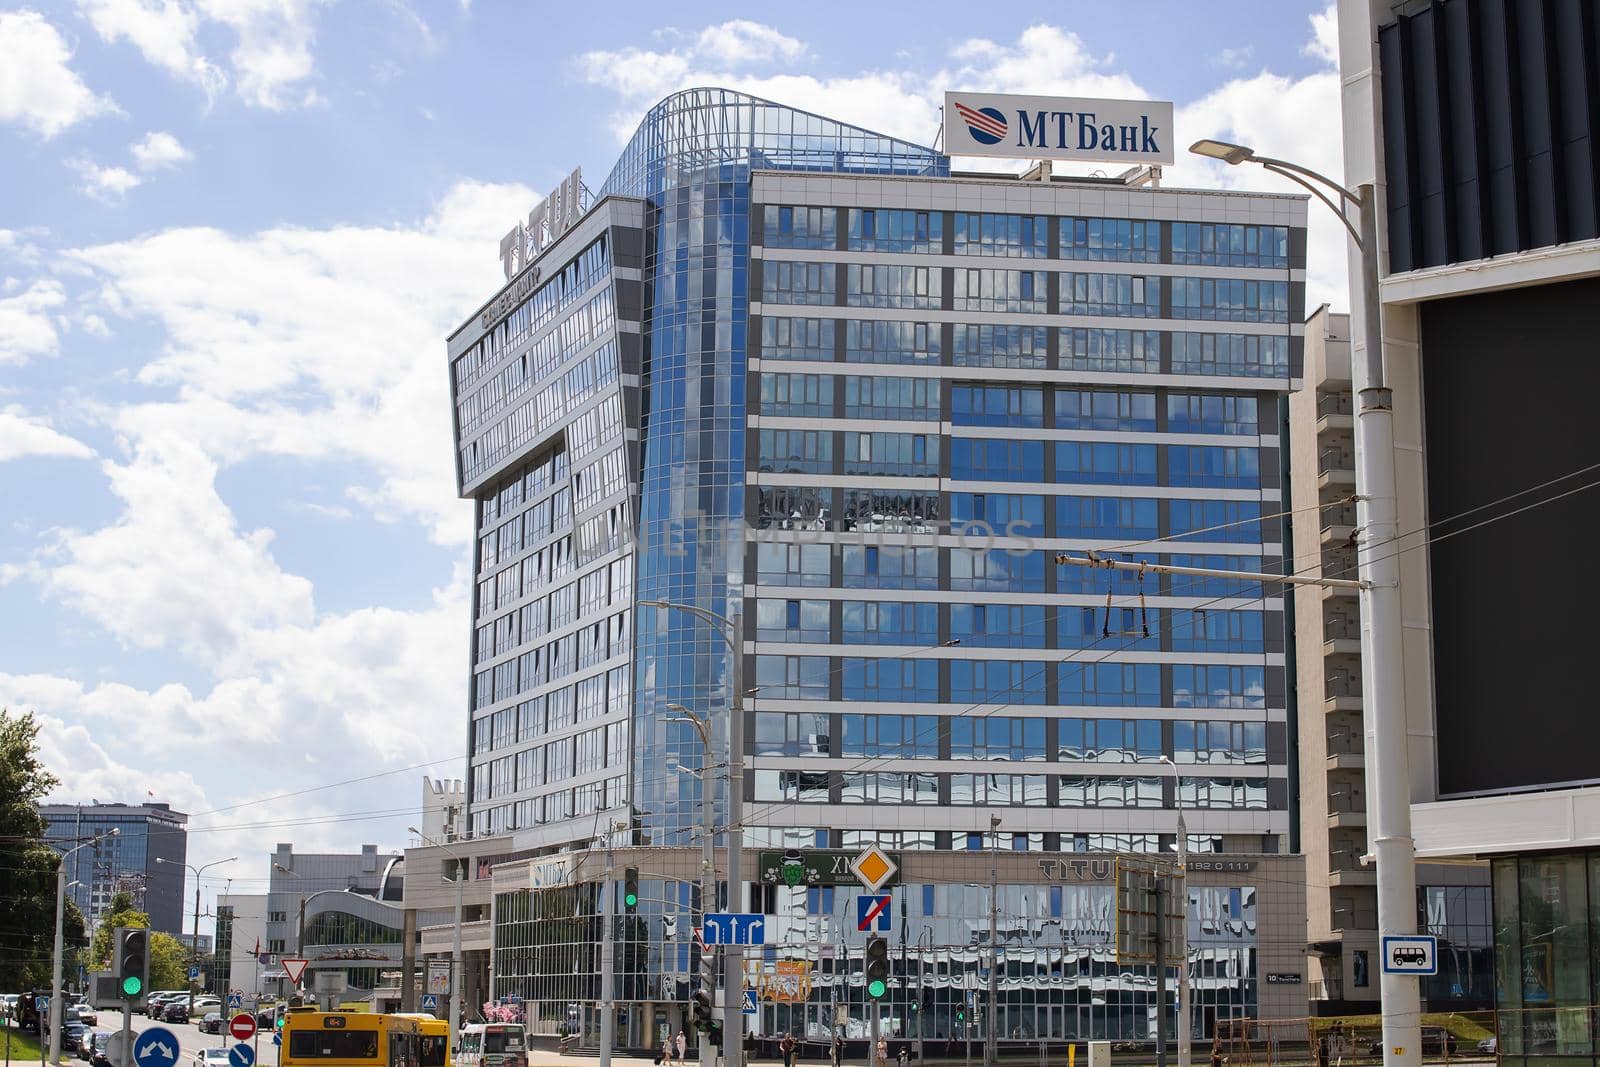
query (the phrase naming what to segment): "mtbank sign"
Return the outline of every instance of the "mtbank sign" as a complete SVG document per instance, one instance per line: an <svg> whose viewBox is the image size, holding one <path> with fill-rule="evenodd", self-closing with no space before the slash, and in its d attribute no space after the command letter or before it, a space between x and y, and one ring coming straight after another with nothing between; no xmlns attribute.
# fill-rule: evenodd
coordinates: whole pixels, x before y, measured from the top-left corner
<svg viewBox="0 0 1600 1067"><path fill-rule="evenodd" d="M1175 160L1173 133L1173 103L1156 101L1044 97L1005 94L949 92L945 94L943 147L946 155L1069 160L1136 164L1172 164Z"/></svg>

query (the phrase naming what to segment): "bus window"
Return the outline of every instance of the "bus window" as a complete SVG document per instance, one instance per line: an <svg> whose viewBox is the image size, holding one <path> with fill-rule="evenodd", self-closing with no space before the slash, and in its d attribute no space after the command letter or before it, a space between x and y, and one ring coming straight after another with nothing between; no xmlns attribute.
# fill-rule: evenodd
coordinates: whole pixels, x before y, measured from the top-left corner
<svg viewBox="0 0 1600 1067"><path fill-rule="evenodd" d="M420 1054L419 1059L420 1067L445 1067L447 1038L425 1036L420 1039Z"/></svg>
<svg viewBox="0 0 1600 1067"><path fill-rule="evenodd" d="M289 1056L294 1059L323 1059L334 1060L367 1059L376 1060L378 1055L377 1033L371 1031L347 1030L294 1030L290 1033Z"/></svg>

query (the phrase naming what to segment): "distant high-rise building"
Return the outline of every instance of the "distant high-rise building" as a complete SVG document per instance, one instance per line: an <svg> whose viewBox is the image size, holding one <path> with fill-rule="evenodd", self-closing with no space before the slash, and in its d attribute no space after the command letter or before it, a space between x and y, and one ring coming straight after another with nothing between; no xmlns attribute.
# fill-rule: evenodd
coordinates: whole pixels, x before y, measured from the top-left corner
<svg viewBox="0 0 1600 1067"><path fill-rule="evenodd" d="M119 831L73 853L66 861L68 883L77 883L67 892L91 923L99 919L119 891L131 894L136 907L147 912L153 929L177 935L182 933L188 816L163 803L132 804L94 803L88 805L46 804L38 809L46 822L46 840L63 851L115 828Z"/></svg>

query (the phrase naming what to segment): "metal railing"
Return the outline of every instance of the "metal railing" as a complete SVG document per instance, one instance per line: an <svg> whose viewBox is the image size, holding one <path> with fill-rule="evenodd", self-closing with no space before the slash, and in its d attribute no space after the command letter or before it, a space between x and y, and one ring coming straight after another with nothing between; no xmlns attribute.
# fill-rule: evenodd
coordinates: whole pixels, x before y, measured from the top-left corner
<svg viewBox="0 0 1600 1067"><path fill-rule="evenodd" d="M1320 527L1324 531L1336 526L1351 527L1356 526L1357 514L1354 505L1348 504L1343 504L1336 507L1329 507L1321 510Z"/></svg>
<svg viewBox="0 0 1600 1067"><path fill-rule="evenodd" d="M1327 447L1318 452L1318 473L1328 473L1337 471L1350 472L1354 470L1354 461L1353 450L1339 447Z"/></svg>
<svg viewBox="0 0 1600 1067"><path fill-rule="evenodd" d="M1352 415L1354 410L1353 400L1350 393L1330 393L1324 392L1318 394L1316 405L1318 416L1343 415Z"/></svg>
<svg viewBox="0 0 1600 1067"><path fill-rule="evenodd" d="M1212 1062L1235 1067L1344 1067L1382 1063L1382 1034L1375 1015L1264 1020L1218 1019L1212 1045ZM1492 1062L1512 1037L1507 1025L1518 1025L1511 1017L1533 1013L1486 1011L1423 1013L1420 1055L1425 1063ZM1312 982L1311 1000L1342 1000L1342 983L1338 978ZM1592 1045L1585 1043L1579 1055L1592 1056ZM1593 1007L1567 1010L1594 1012ZM1554 1054L1555 1042L1550 1041L1549 1051Z"/></svg>
<svg viewBox="0 0 1600 1067"><path fill-rule="evenodd" d="M1325 617L1324 628L1325 640L1349 639L1360 640L1360 626L1358 621L1347 616L1336 614Z"/></svg>
<svg viewBox="0 0 1600 1067"><path fill-rule="evenodd" d="M1359 698L1363 695L1360 675L1340 668L1325 678L1325 699L1335 699L1343 697L1350 697Z"/></svg>

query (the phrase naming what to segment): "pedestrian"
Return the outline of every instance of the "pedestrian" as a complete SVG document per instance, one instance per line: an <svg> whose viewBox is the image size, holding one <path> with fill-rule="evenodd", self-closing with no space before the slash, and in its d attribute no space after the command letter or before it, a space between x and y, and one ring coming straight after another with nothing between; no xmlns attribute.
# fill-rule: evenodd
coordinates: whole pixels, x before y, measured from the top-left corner
<svg viewBox="0 0 1600 1067"><path fill-rule="evenodd" d="M888 1054L887 1041L885 1037L880 1037L877 1041L875 1050L877 1067L887 1067Z"/></svg>
<svg viewBox="0 0 1600 1067"><path fill-rule="evenodd" d="M786 1032L781 1039L778 1047L783 1060L784 1067L793 1067L796 1043L792 1032Z"/></svg>
<svg viewBox="0 0 1600 1067"><path fill-rule="evenodd" d="M676 1057L678 1065L681 1067L685 1062L687 1047L687 1040L684 1032L681 1028L676 1035L675 1040Z"/></svg>
<svg viewBox="0 0 1600 1067"><path fill-rule="evenodd" d="M674 1056L673 1051L674 1046L670 1035L664 1037L662 1045L654 1059L654 1063L659 1067L671 1067Z"/></svg>
<svg viewBox="0 0 1600 1067"><path fill-rule="evenodd" d="M898 1049L897 1057L898 1067L908 1067L909 1051L905 1044Z"/></svg>
<svg viewBox="0 0 1600 1067"><path fill-rule="evenodd" d="M835 1031L832 1037L831 1048L831 1055L832 1067L841 1067L841 1063L843 1054L843 1041L839 1034Z"/></svg>

